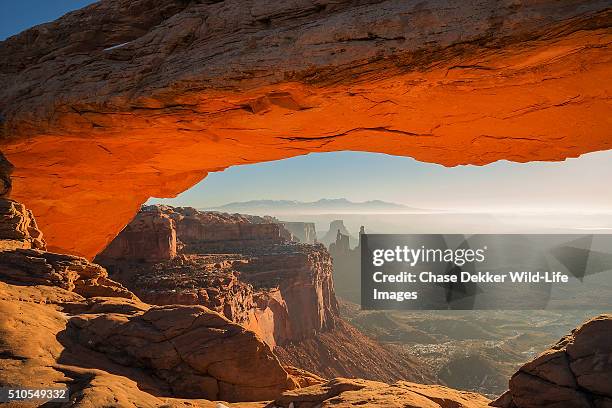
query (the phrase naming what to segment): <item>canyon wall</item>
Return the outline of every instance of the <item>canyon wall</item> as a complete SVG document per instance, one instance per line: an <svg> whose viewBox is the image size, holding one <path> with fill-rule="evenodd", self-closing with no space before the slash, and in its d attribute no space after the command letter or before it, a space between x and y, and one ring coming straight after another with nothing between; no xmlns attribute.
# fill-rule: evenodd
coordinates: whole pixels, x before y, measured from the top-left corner
<svg viewBox="0 0 612 408"><path fill-rule="evenodd" d="M324 247L290 242L284 237L287 231L279 224L260 217L199 211L189 207L149 206L143 208L105 250L96 257L96 261L108 267L115 278L124 283L144 300L154 304L200 304L222 313L228 318L244 325L257 332L272 345L301 340L333 327L338 311L333 288L331 259Z"/></svg>
<svg viewBox="0 0 612 408"><path fill-rule="evenodd" d="M0 198L0 208L11 208L20 212L0 213L0 315L0 387L58 388L62 382L70 386L70 406L186 406L186 401L173 401L173 397L233 401L258 401L276 398L286 390L323 381L308 373L293 368L290 375L264 341L255 333L202 306L152 306L142 302L131 292L119 283L109 278L106 269L77 256L47 252L42 248L28 248L31 238L23 234L22 224L11 221L19 214L30 216L22 204ZM209 407L215 404L202 401L187 406ZM152 233L157 234L156 223L149 223ZM28 219L30 226L35 224L34 219Z"/></svg>
<svg viewBox="0 0 612 408"><path fill-rule="evenodd" d="M338 229L335 242L329 243L329 253L333 260L334 270L334 280L336 283L336 293L341 298L357 304L361 303L361 283L360 279L361 263L361 254L360 237L356 247L352 248L350 236L344 234ZM363 225L360 230L359 237L365 232Z"/></svg>
<svg viewBox="0 0 612 408"><path fill-rule="evenodd" d="M608 1L494 1L490 0L417 2L388 0L270 2L263 0L208 2L117 0L96 3L51 22L34 27L0 43L0 150L15 167L11 197L26 204L37 217L50 249L93 258L116 236L149 197L172 197L195 184L209 173L234 165L281 159L307 153L347 150L381 152L447 165L485 164L504 159L513 161L558 160L612 147L610 136L611 13Z"/></svg>
<svg viewBox="0 0 612 408"><path fill-rule="evenodd" d="M395 353L363 335L340 318L334 289L332 261L328 251L320 244L307 244L291 241L291 235L273 218L199 211L192 208L149 206L142 209L132 221L95 260L108 268L112 277L125 285L147 303L159 305L201 305L223 314L227 318L258 334L273 350L283 364L303 368L327 378L344 376L386 381L402 379L433 383L434 378L426 367L413 360ZM157 242L159 237L158 222L150 222L152 216L172 220L176 232L165 237L176 237L177 254L169 260L143 259L133 255L131 242ZM124 253L117 253L116 248L127 249ZM140 236L132 235L137 230Z"/></svg>
<svg viewBox="0 0 612 408"><path fill-rule="evenodd" d="M140 212L121 232L97 258L137 260L141 262L158 262L171 259L175 257L177 253L177 245L176 228L174 220L155 208L151 208L150 211Z"/></svg>
<svg viewBox="0 0 612 408"><path fill-rule="evenodd" d="M317 242L317 236L316 231L315 224L311 222L296 222L280 221L281 225L286 229L292 234L294 238L301 242L309 244L313 244Z"/></svg>

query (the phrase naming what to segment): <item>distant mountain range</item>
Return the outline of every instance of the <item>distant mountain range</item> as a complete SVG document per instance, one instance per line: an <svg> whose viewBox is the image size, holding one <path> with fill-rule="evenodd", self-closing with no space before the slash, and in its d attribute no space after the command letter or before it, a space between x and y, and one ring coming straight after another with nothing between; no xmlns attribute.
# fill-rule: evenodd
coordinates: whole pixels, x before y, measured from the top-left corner
<svg viewBox="0 0 612 408"><path fill-rule="evenodd" d="M317 201L310 202L306 202L291 200L254 200L242 202L234 202L217 207L207 209L228 212L234 212L252 214L280 214L284 213L313 214L368 213L385 212L415 212L428 211L423 209L411 207L405 205L378 200L374 200L362 202L353 202L343 198L336 199L321 199Z"/></svg>

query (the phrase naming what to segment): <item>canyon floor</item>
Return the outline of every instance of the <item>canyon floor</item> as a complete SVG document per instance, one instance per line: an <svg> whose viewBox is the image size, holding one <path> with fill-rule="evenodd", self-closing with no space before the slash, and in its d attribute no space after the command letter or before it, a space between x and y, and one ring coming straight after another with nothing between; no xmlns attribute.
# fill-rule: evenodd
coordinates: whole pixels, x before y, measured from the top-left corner
<svg viewBox="0 0 612 408"><path fill-rule="evenodd" d="M340 300L341 316L365 334L385 345L393 347L427 364L437 379L454 388L469 390L494 398L504 392L508 386L508 378L525 363L536 357L569 331L591 317L605 312L600 310L578 311L419 311L412 312L361 311L359 305Z"/></svg>

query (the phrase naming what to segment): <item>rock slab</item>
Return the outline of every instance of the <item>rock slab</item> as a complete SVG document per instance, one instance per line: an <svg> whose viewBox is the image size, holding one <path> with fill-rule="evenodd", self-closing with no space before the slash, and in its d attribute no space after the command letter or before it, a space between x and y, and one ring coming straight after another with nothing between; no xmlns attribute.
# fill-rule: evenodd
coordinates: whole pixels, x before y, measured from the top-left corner
<svg viewBox="0 0 612 408"><path fill-rule="evenodd" d="M612 315L607 314L593 318L574 330L538 357L521 367L510 379L508 391L490 405L502 408L536 408L540 407L563 408L567 407L586 408L608 408L612 406Z"/></svg>

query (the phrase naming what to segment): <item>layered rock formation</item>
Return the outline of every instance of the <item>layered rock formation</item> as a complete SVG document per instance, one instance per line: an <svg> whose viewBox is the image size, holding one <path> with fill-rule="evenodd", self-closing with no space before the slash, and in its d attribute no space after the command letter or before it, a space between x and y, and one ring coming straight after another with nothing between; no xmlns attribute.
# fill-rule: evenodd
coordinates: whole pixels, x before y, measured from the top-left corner
<svg viewBox="0 0 612 408"><path fill-rule="evenodd" d="M601 315L586 322L536 358L521 367L512 377L509 382L509 390L491 405L503 408L530 408L543 407L560 408L564 407L605 408L612 406L612 329L612 315Z"/></svg>
<svg viewBox="0 0 612 408"><path fill-rule="evenodd" d="M60 287L68 291L77 293L85 298L103 296L122 297L132 299L136 299L135 295L118 283L108 278L107 271L99 265L91 263L85 259L69 255L59 254L36 250L17 249L0 251L0 272L5 282L18 285L36 284Z"/></svg>
<svg viewBox="0 0 612 408"><path fill-rule="evenodd" d="M356 247L351 248L351 236L341 232L343 228L338 228L335 241L329 244L329 252L332 257L334 266L334 280L337 284L336 293L342 298L351 302L360 303L361 299L360 273L361 267L361 234L366 233L363 225L360 230L358 243Z"/></svg>
<svg viewBox="0 0 612 408"><path fill-rule="evenodd" d="M0 239L2 243L1 249L23 248L46 249L46 244L38 227L31 211L25 208L23 204L10 200L0 198Z"/></svg>
<svg viewBox="0 0 612 408"><path fill-rule="evenodd" d="M0 149L15 167L12 197L27 204L38 217L50 248L91 258L103 249L151 196L171 197L200 181L207 173L236 165L279 159L312 152L349 150L383 152L446 165L489 163L501 159L523 162L533 160L561 160L588 152L611 148L609 107L611 52L610 10L608 0L562 2L550 0L528 2L480 0L462 3L445 0L434 2L406 2L390 0L269 2L262 0L210 2L119 0L100 2L0 42Z"/></svg>
<svg viewBox="0 0 612 408"><path fill-rule="evenodd" d="M176 208L165 206L145 207L96 260L112 269L114 277L124 283L147 302L158 304L201 304L223 313L228 318L244 324L261 334L272 345L292 340L300 340L332 327L338 311L333 291L331 259L323 248L289 242L281 235L282 226L259 217L203 212L190 208ZM142 257L146 251L134 251L133 248L141 248L143 243L159 242L171 242L173 247L180 246L180 256L175 259L176 254L166 257L166 262L160 262L158 244L154 245L153 258ZM161 223L170 227L161 231L157 226Z"/></svg>
<svg viewBox="0 0 612 408"><path fill-rule="evenodd" d="M430 382L434 379L427 369L409 358L397 355L371 340L340 319L334 291L331 258L323 246L292 242L275 219L242 215L200 211L190 208L175 208L167 206L153 206L144 208L105 251L95 259L110 269L113 278L123 283L146 302L161 305L180 304L205 306L254 331L271 346L284 364L299 367L325 377L345 376L390 381L401 379ZM172 219L176 232L164 235L176 238L178 253L173 259L160 262L155 259L144 262L129 251L117 255L116 248L132 248L131 239L137 244L159 239L157 222L142 222L153 216ZM141 236L134 236L133 231L138 231Z"/></svg>
<svg viewBox="0 0 612 408"><path fill-rule="evenodd" d="M141 213L123 229L120 235L107 247L102 255L103 257L113 259L120 259L139 260L142 262L158 262L173 259L176 255L177 251L176 228L174 221L166 215L158 211L149 211Z"/></svg>
<svg viewBox="0 0 612 408"><path fill-rule="evenodd" d="M313 244L317 242L317 235L316 231L315 224L311 222L298 222L280 221L281 225L292 234L293 238L299 242L310 244Z"/></svg>
<svg viewBox="0 0 612 408"><path fill-rule="evenodd" d="M257 401L273 399L286 390L322 382L316 376L291 368L291 376L281 364L268 345L255 333L202 306L151 306L142 302L122 285L109 279L105 269L82 258L35 249L11 248L2 244L0 253L0 386L38 387L57 388L58 383L70 384L72 406L162 406L215 406L204 401L192 403L175 400L176 397L232 401ZM0 240L15 243L13 235L4 232ZM13 226L15 235L21 230L22 223L6 223ZM11 201L11 208L21 208L19 204ZM28 236L22 236L22 246L27 243ZM159 224L151 223L153 232Z"/></svg>
<svg viewBox="0 0 612 408"><path fill-rule="evenodd" d="M51 253L45 251L45 242L32 214L23 204L7 199L0 199L0 274L5 282L20 285L36 284L60 287L68 291L77 293L85 297L108 296L135 298L133 294L120 284L109 279L105 269L82 258L69 255Z"/></svg>

